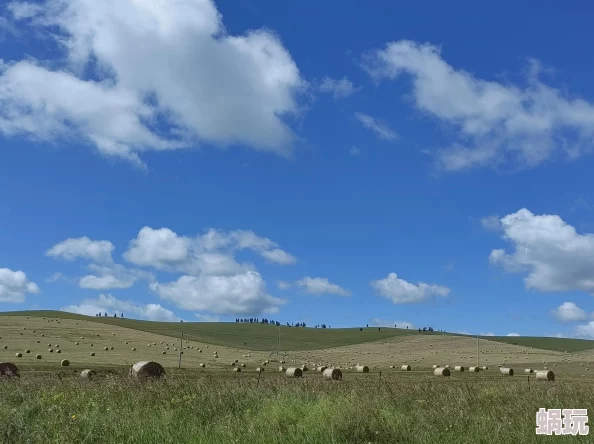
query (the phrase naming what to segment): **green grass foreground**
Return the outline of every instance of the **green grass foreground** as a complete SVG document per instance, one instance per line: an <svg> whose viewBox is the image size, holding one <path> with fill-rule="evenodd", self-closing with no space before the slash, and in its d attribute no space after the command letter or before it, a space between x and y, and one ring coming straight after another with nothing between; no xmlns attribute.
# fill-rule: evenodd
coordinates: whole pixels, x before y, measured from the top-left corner
<svg viewBox="0 0 594 444"><path fill-rule="evenodd" d="M129 379L121 373L108 377L104 375L94 380L84 380L69 375L59 378L53 373L27 373L18 381L0 381L0 442L9 444L152 443L211 443L215 444L258 443L326 443L330 444L353 443L452 443L567 443L590 442L591 436L535 436L535 415L538 408L586 408L594 405L594 386L574 383L530 383L523 378L468 382L429 377L418 381L396 381L349 377L348 381L326 381L313 375L295 380L269 374L258 385L254 376L173 374L165 381L141 382Z"/></svg>

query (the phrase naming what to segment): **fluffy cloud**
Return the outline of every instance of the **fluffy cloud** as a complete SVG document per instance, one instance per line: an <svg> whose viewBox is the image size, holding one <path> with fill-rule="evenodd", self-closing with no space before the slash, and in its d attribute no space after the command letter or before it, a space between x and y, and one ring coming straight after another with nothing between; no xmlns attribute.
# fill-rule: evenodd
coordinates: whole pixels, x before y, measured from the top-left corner
<svg viewBox="0 0 594 444"><path fill-rule="evenodd" d="M163 307L159 304L148 304L144 305L128 301L122 301L109 294L105 295L101 294L97 299L86 299L79 305L71 305L60 309L63 311L93 316L98 313L108 313L117 312L118 315L123 312L125 317L137 317L148 320L174 322L182 319L176 316L173 312Z"/></svg>
<svg viewBox="0 0 594 444"><path fill-rule="evenodd" d="M276 313L284 301L273 297L266 292L266 284L261 275L253 270L242 274L227 276L215 276L201 275L197 277L185 275L173 282L162 284L152 284L151 289L157 293L162 299L170 301L182 309L196 311L206 311L218 314L247 315L265 313Z"/></svg>
<svg viewBox="0 0 594 444"><path fill-rule="evenodd" d="M0 75L0 131L9 136L23 134L37 139L52 140L74 136L86 141L105 156L118 157L143 165L138 153L148 150L169 150L191 146L203 141L225 146L241 143L258 150L288 155L295 135L285 122L287 117L301 112L296 98L305 86L295 62L276 35L264 30L252 30L243 35L229 35L212 0L188 0L180 2L117 0L43 0L37 3L13 2L8 6L18 27L52 37L58 46L66 51L69 64L51 69L45 63L29 59L9 64ZM97 80L88 80L90 72ZM156 128L171 128L167 132Z"/></svg>
<svg viewBox="0 0 594 444"><path fill-rule="evenodd" d="M69 260L84 259L94 262L88 265L88 269L94 273L86 275L78 279L78 285L82 288L101 290L129 288L139 279L155 280L153 275L140 270L130 269L114 262L112 257L112 253L115 247L111 242L103 240L99 241L92 240L87 237L70 238L55 245L45 252L47 256ZM51 280L70 280L60 273L55 273Z"/></svg>
<svg viewBox="0 0 594 444"><path fill-rule="evenodd" d="M384 140L389 141L394 140L398 138L398 134L387 125L379 121L375 118L369 115L357 112L355 116L360 123L365 127L375 133L378 138Z"/></svg>
<svg viewBox="0 0 594 444"><path fill-rule="evenodd" d="M584 321L589 318L588 314L574 303L572 302L565 302L551 312L559 321L564 322L575 322Z"/></svg>
<svg viewBox="0 0 594 444"><path fill-rule="evenodd" d="M86 259L102 263L107 263L112 261L112 253L115 247L111 242L103 240L99 241L92 240L87 237L70 238L58 243L46 251L46 255L56 258L60 258L68 260L82 259Z"/></svg>
<svg viewBox="0 0 594 444"><path fill-rule="evenodd" d="M582 325L577 326L576 328L576 332L577 336L589 338L594 338L594 321L590 321L589 323Z"/></svg>
<svg viewBox="0 0 594 444"><path fill-rule="evenodd" d="M358 88L354 87L353 83L345 77L341 79L337 80L325 77L319 85L318 89L320 92L332 94L335 99L345 98L351 95L356 92Z"/></svg>
<svg viewBox="0 0 594 444"><path fill-rule="evenodd" d="M158 269L182 271L191 274L227 274L242 273L254 269L250 264L238 264L233 257L233 253L239 250L247 249L258 253L268 261L281 265L288 265L296 262L296 258L282 249L278 248L278 244L267 238L261 237L251 231L239 230L227 232L223 230L210 229L202 235L191 237L181 236L166 228L155 229L148 227L142 227L136 239L130 242L129 249L123 254L126 260L137 265L154 267Z"/></svg>
<svg viewBox="0 0 594 444"><path fill-rule="evenodd" d="M507 336L510 337L518 337L521 335L517 333L508 333Z"/></svg>
<svg viewBox="0 0 594 444"><path fill-rule="evenodd" d="M392 300L393 304L406 303L413 303L423 301L433 296L447 296L451 292L449 288L440 285L428 284L421 282L417 284L413 284L399 278L396 273L389 273L387 277L379 280L372 281L370 285L382 296Z"/></svg>
<svg viewBox="0 0 594 444"><path fill-rule="evenodd" d="M493 332L487 332L485 333L480 333L480 336L495 336Z"/></svg>
<svg viewBox="0 0 594 444"><path fill-rule="evenodd" d="M390 321L377 318L373 318L370 323L371 326L380 327L391 327L405 329L412 329L415 327L412 323L404 321Z"/></svg>
<svg viewBox="0 0 594 444"><path fill-rule="evenodd" d="M7 268L0 268L0 302L21 303L25 301L25 293L35 294L40 292L39 287L34 283L29 281L26 275L23 271L13 271Z"/></svg>
<svg viewBox="0 0 594 444"><path fill-rule="evenodd" d="M540 68L538 61L532 61L525 87L479 79L462 70L456 70L442 58L440 49L433 45L403 40L388 43L385 48L367 53L364 59L364 68L376 79L395 79L406 73L412 80L412 97L416 108L455 128L459 137L452 145L439 151L437 155L438 164L446 170L461 170L507 162L519 167L532 167L537 165L561 151L569 158L575 158L591 150L594 133L594 105L582 99L570 97L561 90L548 86L539 79Z"/></svg>
<svg viewBox="0 0 594 444"><path fill-rule="evenodd" d="M314 278L307 276L294 283L305 291L310 294L318 295L327 294L331 294L343 296L349 296L350 292L336 284L330 282L327 278L323 278L319 277Z"/></svg>
<svg viewBox="0 0 594 444"><path fill-rule="evenodd" d="M529 288L545 292L580 290L594 294L594 235L590 233L581 234L576 232L575 228L565 222L558 215L535 215L525 208L501 218L502 238L513 246L514 251L508 254L502 249L495 249L490 254L491 263L501 266L511 272L526 272L525 285Z"/></svg>

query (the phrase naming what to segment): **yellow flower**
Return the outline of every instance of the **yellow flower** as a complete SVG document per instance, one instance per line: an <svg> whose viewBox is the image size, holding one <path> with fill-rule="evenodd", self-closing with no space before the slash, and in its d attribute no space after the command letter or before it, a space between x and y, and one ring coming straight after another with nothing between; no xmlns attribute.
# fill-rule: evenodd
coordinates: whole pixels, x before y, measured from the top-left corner
<svg viewBox="0 0 594 444"><path fill-rule="evenodd" d="M71 416L72 420L76 420L77 416L74 414Z"/></svg>

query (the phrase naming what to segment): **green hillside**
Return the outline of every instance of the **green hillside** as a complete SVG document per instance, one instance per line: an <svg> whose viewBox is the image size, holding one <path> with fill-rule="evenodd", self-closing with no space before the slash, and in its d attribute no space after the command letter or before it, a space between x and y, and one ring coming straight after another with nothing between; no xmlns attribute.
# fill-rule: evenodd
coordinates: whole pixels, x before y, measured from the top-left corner
<svg viewBox="0 0 594 444"><path fill-rule="evenodd" d="M594 349L594 341L582 339L564 338L549 337L497 336L484 337L484 338L492 341L501 342L526 347L548 350L567 352L577 352L587 350Z"/></svg>
<svg viewBox="0 0 594 444"><path fill-rule="evenodd" d="M158 322L109 317L93 317L57 311L21 311L0 313L0 315L57 318L82 320L120 326L146 332L179 338L183 326L184 338L216 345L257 350L272 351L277 349L277 327L265 324L231 323L167 322ZM357 344L411 334L420 334L415 330L398 329L381 327L381 331L376 327L365 328L361 331L357 328L325 329L303 328L280 326L280 349L294 351L320 349Z"/></svg>

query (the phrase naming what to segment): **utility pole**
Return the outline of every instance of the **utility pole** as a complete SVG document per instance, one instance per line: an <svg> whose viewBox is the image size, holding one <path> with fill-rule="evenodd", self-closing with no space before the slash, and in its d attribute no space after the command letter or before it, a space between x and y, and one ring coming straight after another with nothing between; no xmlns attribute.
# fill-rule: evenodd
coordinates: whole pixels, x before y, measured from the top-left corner
<svg viewBox="0 0 594 444"><path fill-rule="evenodd" d="M479 365L479 361L480 363L479 358L480 353L479 348L479 335L477 335L477 367L481 366Z"/></svg>
<svg viewBox="0 0 594 444"><path fill-rule="evenodd" d="M179 322L181 322L181 335L180 344L179 357L178 368L181 369L181 365L183 349L183 320Z"/></svg>
<svg viewBox="0 0 594 444"><path fill-rule="evenodd" d="M277 348L276 352L277 356L277 360L279 358L280 344L280 326L277 326Z"/></svg>

